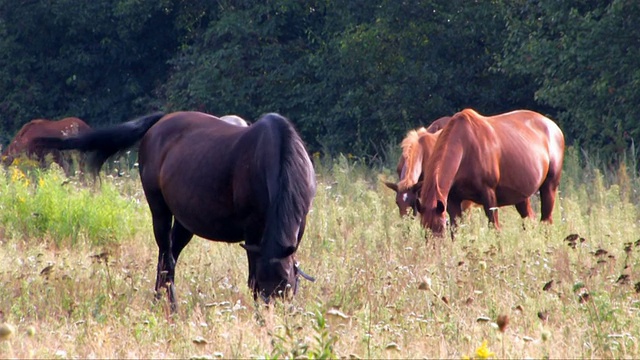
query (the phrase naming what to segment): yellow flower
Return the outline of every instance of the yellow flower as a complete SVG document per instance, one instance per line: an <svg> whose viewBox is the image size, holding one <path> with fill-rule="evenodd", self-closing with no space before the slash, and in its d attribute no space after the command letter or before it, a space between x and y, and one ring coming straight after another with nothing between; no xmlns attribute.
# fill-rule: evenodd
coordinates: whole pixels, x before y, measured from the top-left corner
<svg viewBox="0 0 640 360"><path fill-rule="evenodd" d="M495 357L495 353L491 351L488 347L488 343L487 340L484 340L481 345L477 350L476 348L475 357L477 359L487 359Z"/></svg>

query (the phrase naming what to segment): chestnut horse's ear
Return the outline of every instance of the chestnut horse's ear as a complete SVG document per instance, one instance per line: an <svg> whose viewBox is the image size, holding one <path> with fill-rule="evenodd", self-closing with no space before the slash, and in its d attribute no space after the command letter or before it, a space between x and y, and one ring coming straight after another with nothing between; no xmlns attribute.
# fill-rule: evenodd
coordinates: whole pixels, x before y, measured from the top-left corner
<svg viewBox="0 0 640 360"><path fill-rule="evenodd" d="M436 210L438 214L440 214L444 213L445 209L444 203L442 201L438 200L436 206Z"/></svg>
<svg viewBox="0 0 640 360"><path fill-rule="evenodd" d="M383 182L387 187L395 191L396 192L398 192L398 188L397 184L389 182Z"/></svg>

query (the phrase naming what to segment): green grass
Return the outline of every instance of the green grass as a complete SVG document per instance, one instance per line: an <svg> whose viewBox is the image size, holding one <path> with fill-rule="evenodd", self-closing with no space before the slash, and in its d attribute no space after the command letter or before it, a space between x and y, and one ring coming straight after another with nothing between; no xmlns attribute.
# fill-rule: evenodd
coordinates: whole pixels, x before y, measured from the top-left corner
<svg viewBox="0 0 640 360"><path fill-rule="evenodd" d="M146 204L141 191L136 194L126 194L124 182L108 178L104 181L83 187L81 182L88 182L75 177L67 178L61 170L56 167L44 172L37 170L11 167L0 171L0 210L0 224L8 237L15 238L35 239L50 238L58 245L74 245L79 242L85 241L95 245L117 243L132 236L137 232L148 227L140 227L137 218L141 217L146 222Z"/></svg>
<svg viewBox="0 0 640 360"><path fill-rule="evenodd" d="M157 253L146 205L137 176L103 177L101 185L84 185L75 178L68 183L57 169L28 176L30 184L12 176L11 168L1 178L0 307L4 320L17 328L13 338L0 343L0 357L201 358L338 358L459 358L484 356L483 348L499 358L639 357L640 303L638 291L640 270L638 237L637 176L625 168L606 169L590 164L580 153L569 151L553 226L527 220L524 225L513 207L500 209L501 232L491 230L479 208L467 213L454 242L450 238L426 240L417 220L398 218L393 195L379 180L395 176L391 168L372 170L353 158L316 159L318 190L298 256L302 269L318 279L315 283L303 282L295 300L268 308L254 302L246 285L247 269L245 252L239 246L193 239L178 261L176 279L179 313L171 317L165 298L155 303L153 291ZM510 321L502 333L496 324L499 315L506 315ZM564 239L571 234L579 234L574 247ZM35 336L25 333L30 326L36 327ZM539 201L534 197L534 210L539 211Z"/></svg>

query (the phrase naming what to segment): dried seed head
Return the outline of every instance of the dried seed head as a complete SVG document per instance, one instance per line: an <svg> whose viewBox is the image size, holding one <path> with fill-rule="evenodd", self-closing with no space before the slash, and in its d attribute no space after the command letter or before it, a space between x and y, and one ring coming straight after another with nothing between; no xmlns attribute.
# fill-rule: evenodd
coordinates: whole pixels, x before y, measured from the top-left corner
<svg viewBox="0 0 640 360"><path fill-rule="evenodd" d="M499 315L496 322L498 326L500 332L504 332L506 328L509 323L509 318L507 315L501 314L503 315Z"/></svg>

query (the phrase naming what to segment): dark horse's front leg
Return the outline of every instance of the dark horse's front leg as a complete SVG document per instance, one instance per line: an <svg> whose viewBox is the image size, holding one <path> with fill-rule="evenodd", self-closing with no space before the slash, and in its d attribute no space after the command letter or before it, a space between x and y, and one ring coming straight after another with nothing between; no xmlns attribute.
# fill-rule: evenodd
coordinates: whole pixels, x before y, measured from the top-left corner
<svg viewBox="0 0 640 360"><path fill-rule="evenodd" d="M257 299L258 291L258 287L256 275L257 271L257 262L259 258L261 250L259 246L262 235L260 231L252 230L245 230L245 244L241 245L247 252L248 268L248 286L253 293L254 301L258 300Z"/></svg>

